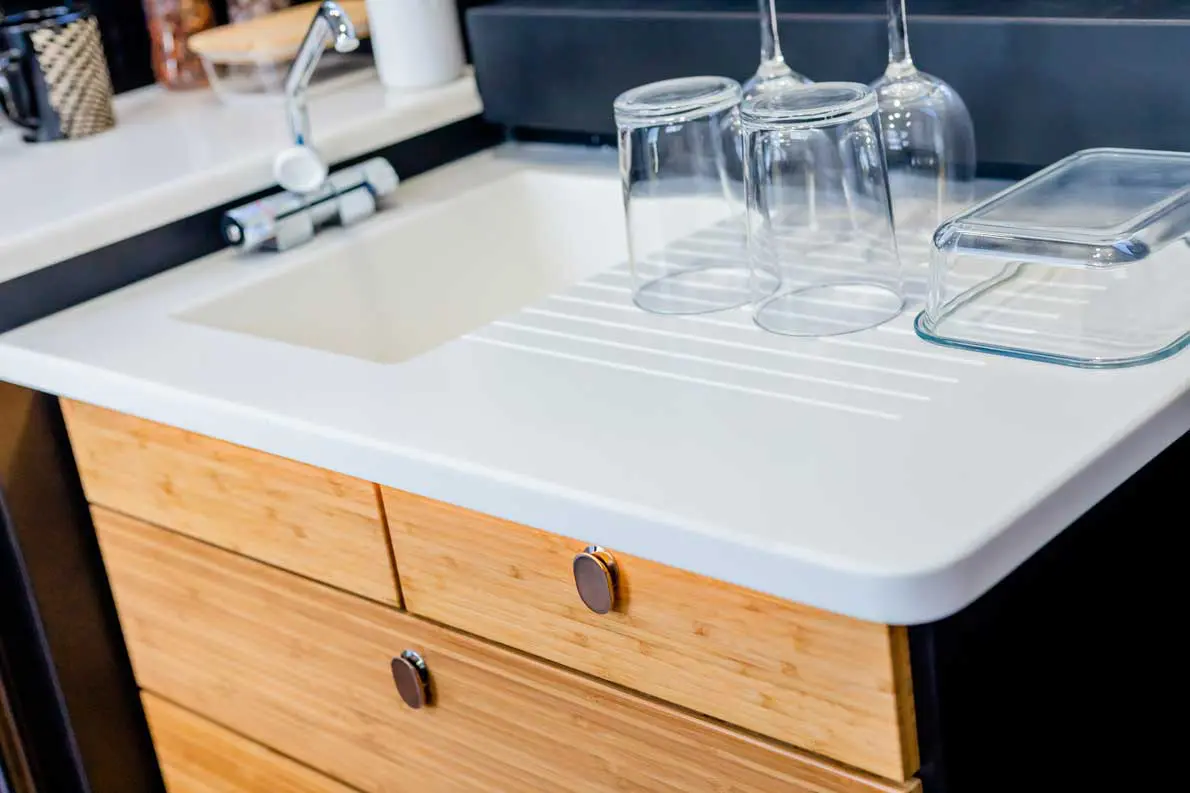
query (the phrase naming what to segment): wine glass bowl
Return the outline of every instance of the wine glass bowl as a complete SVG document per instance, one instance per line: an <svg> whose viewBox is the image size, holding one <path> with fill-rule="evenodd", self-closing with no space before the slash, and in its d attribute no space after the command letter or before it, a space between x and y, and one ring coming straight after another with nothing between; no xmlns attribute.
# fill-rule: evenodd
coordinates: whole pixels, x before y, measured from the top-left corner
<svg viewBox="0 0 1190 793"><path fill-rule="evenodd" d="M781 92L792 86L801 86L813 84L812 80L790 69L788 74L774 77L765 77L758 72L742 85L745 98L761 96L770 93Z"/></svg>
<svg viewBox="0 0 1190 793"><path fill-rule="evenodd" d="M957 92L942 79L916 69L909 52L904 0L888 0L890 63L884 74L870 85L877 97L899 246L907 259L924 261L932 233L943 220L969 205L973 201L976 161L975 138L972 120L965 104Z"/></svg>
<svg viewBox="0 0 1190 793"><path fill-rule="evenodd" d="M883 77L871 85L878 98L891 189L900 238L909 246L928 239L943 220L970 204L974 197L975 143L970 115L960 96L944 81L922 72L916 72L911 77L895 79Z"/></svg>
<svg viewBox="0 0 1190 793"><path fill-rule="evenodd" d="M768 63L762 63L756 73L743 84L743 94L745 98L757 97L766 94L780 92L785 90L792 86L811 85L813 81L801 74L793 70L782 61L778 64Z"/></svg>
<svg viewBox="0 0 1190 793"><path fill-rule="evenodd" d="M775 0L758 0L761 28L761 59L756 73L742 85L744 99L768 93L783 91L789 87L810 84L811 80L790 68L785 60L781 49L777 27Z"/></svg>

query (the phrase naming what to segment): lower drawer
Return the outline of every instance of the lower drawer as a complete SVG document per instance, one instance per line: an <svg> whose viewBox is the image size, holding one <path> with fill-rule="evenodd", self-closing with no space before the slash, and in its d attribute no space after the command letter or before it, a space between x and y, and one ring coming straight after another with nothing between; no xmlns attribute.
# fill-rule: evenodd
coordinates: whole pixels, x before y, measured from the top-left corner
<svg viewBox="0 0 1190 793"><path fill-rule="evenodd" d="M144 693L142 700L168 793L324 793L355 793L352 789L150 693Z"/></svg>
<svg viewBox="0 0 1190 793"><path fill-rule="evenodd" d="M843 769L790 748L726 728L665 705L342 592L98 508L95 520L135 672L142 686L352 786L369 791L549 792L608 793L729 789L737 793L811 793L913 790L917 782L893 783ZM429 705L416 709L401 700L390 664L406 650L416 651L427 667Z"/></svg>

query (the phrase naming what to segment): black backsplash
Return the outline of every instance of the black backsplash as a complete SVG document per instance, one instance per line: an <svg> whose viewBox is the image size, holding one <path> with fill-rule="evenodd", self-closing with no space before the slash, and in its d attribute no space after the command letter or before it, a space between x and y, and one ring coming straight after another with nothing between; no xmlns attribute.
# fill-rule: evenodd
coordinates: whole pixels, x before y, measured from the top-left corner
<svg viewBox="0 0 1190 793"><path fill-rule="evenodd" d="M1190 94L1184 88L1184 62L1190 47L1190 3L1173 0L908 0L911 46L920 67L949 81L965 99L975 120L981 174L1017 177L1079 149L1100 146L1190 149ZM611 109L614 96L633 85L689 74L721 74L744 80L756 69L759 52L758 10L756 0L499 0L469 11L467 22L486 117L522 138L604 139L615 132ZM778 0L781 38L789 64L812 79L870 82L884 70L887 52L885 0Z"/></svg>

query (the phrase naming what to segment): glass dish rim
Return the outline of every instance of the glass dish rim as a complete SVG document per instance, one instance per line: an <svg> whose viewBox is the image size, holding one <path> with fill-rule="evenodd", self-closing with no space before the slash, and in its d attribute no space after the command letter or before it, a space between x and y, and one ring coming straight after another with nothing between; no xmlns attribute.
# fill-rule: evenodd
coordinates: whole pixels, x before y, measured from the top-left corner
<svg viewBox="0 0 1190 793"><path fill-rule="evenodd" d="M1190 327L1181 336L1165 346L1146 353L1114 358L1087 358L1063 355L1032 349L974 342L943 335L937 332L938 324L950 316L952 311L944 312L936 322L931 321L927 310L922 310L916 316L913 323L915 333L922 340L945 347L982 353L1023 360L1054 364L1083 369L1121 369L1155 362L1171 357L1190 345Z"/></svg>

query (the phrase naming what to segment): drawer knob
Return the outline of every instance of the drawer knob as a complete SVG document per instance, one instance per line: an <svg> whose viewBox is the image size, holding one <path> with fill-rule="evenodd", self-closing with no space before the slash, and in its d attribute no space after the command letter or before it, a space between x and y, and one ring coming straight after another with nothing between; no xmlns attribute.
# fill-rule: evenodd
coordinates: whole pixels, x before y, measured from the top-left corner
<svg viewBox="0 0 1190 793"><path fill-rule="evenodd" d="M411 650L404 650L400 656L392 659L391 666L392 673L398 692L405 703L413 709L419 709L429 704L429 675L427 666L419 654Z"/></svg>
<svg viewBox="0 0 1190 793"><path fill-rule="evenodd" d="M591 611L600 614L607 614L614 609L617 597L618 569L613 555L599 546L590 546L575 556L573 563L573 574L580 598Z"/></svg>

